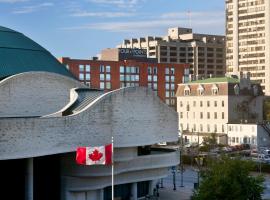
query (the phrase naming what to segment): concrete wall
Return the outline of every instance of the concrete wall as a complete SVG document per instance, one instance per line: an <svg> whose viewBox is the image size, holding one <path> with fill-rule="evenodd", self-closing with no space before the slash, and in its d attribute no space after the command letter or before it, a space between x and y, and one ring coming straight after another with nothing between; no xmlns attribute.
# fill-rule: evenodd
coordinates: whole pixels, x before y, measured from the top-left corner
<svg viewBox="0 0 270 200"><path fill-rule="evenodd" d="M69 101L70 89L76 87L85 87L75 80L67 77L52 73L42 72L28 72L26 73L18 74L5 79L0 82L0 117L5 117L36 116L40 116L48 114L55 112L59 110L66 105Z"/></svg>
<svg viewBox="0 0 270 200"><path fill-rule="evenodd" d="M94 104L85 111L72 116L49 118L22 118L0 119L0 160L40 156L75 151L78 146L97 146L106 144L111 142L111 135L113 135L115 140L115 147L131 147L149 145L165 141L169 142L178 140L178 124L177 113L172 109L167 106L150 90L146 88L129 88L116 91L103 96Z"/></svg>

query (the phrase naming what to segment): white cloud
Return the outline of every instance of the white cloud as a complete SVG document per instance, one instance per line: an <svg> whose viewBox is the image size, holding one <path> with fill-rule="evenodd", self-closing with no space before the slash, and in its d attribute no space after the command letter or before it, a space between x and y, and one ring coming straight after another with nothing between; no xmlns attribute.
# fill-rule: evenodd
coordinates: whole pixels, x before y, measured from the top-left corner
<svg viewBox="0 0 270 200"><path fill-rule="evenodd" d="M169 27L174 27L181 26L181 24L186 24L186 20L173 19L175 20L169 19L156 19L158 20L153 20L149 21L145 20L144 21L122 22L95 23L81 26L65 28L62 29L69 30L78 30L89 29L102 30L112 32L133 32L140 33L149 32L153 32L153 30L161 30L159 29L165 30ZM208 20L199 20L195 21L192 25L198 29L209 29L217 27L225 23L223 19L210 19Z"/></svg>
<svg viewBox="0 0 270 200"><path fill-rule="evenodd" d="M90 2L99 4L104 5L112 5L122 8L132 8L140 3L146 1L144 0L87 0Z"/></svg>
<svg viewBox="0 0 270 200"><path fill-rule="evenodd" d="M189 17L190 19L205 18L203 19L208 18L215 17L219 18L224 17L225 13L224 11L214 11L209 12L203 11L199 11L195 12L191 11L186 11L188 12L171 12L162 14L161 17L163 19L168 19L183 18L187 18Z"/></svg>
<svg viewBox="0 0 270 200"><path fill-rule="evenodd" d="M111 18L124 17L133 16L134 14L135 13L125 12L87 12L81 11L79 12L78 12L71 14L71 16L76 17L96 17Z"/></svg>
<svg viewBox="0 0 270 200"><path fill-rule="evenodd" d="M193 12L189 13L183 12L176 12L164 13L157 17L153 18L153 17L143 20L118 22L105 22L88 24L80 26L70 27L64 28L62 29L69 30L81 30L85 29L100 30L111 32L123 32L145 34L151 33L155 31L161 32L161 30L165 31L169 27L189 27L193 28L194 32L206 33L211 34L211 33L220 34L224 34L225 20L225 16L224 11L217 11L213 12L203 11L199 11L197 12Z"/></svg>
<svg viewBox="0 0 270 200"><path fill-rule="evenodd" d="M28 0L0 0L0 3L12 3L23 2L30 1Z"/></svg>
<svg viewBox="0 0 270 200"><path fill-rule="evenodd" d="M35 12L40 10L44 8L54 6L54 4L50 2L44 2L46 3L36 4L38 5L26 6L22 7L21 9L15 10L11 13L15 14L26 14Z"/></svg>

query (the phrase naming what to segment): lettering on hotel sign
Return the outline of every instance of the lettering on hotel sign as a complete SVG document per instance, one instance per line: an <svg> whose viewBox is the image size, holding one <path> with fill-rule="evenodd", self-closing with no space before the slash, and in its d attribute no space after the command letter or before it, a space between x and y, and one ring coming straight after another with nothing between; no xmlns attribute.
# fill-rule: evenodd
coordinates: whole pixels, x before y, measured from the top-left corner
<svg viewBox="0 0 270 200"><path fill-rule="evenodd" d="M139 49L123 48L119 48L119 56L120 60L129 59L136 58L134 59L138 58L136 59L140 58L143 59L147 59L147 50L143 49Z"/></svg>

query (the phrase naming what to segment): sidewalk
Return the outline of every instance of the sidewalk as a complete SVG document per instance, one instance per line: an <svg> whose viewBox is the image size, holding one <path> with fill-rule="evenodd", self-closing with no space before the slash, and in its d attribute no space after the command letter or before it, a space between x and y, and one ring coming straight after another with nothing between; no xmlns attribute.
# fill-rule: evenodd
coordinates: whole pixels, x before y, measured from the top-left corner
<svg viewBox="0 0 270 200"><path fill-rule="evenodd" d="M160 196L159 200L189 200L192 194L192 188L186 187L180 188L182 187L177 187L177 190L175 191L173 191L173 188L160 188L159 191Z"/></svg>

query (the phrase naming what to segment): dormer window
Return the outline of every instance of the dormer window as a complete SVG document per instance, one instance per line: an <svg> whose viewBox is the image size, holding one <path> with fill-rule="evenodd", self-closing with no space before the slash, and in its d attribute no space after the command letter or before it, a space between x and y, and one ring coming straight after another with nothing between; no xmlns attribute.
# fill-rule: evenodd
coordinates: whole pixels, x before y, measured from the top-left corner
<svg viewBox="0 0 270 200"><path fill-rule="evenodd" d="M204 89L202 85L198 85L200 86L197 88L198 95L202 96L203 94L204 96Z"/></svg>
<svg viewBox="0 0 270 200"><path fill-rule="evenodd" d="M211 89L212 93L212 95L218 95L219 88L218 87L216 84L214 84Z"/></svg>
<svg viewBox="0 0 270 200"><path fill-rule="evenodd" d="M185 86L184 91L184 96L189 96L190 94L190 87L189 86Z"/></svg>
<svg viewBox="0 0 270 200"><path fill-rule="evenodd" d="M253 87L253 92L254 96L258 96L258 91L259 93L258 88L258 87L259 86L255 85Z"/></svg>
<svg viewBox="0 0 270 200"><path fill-rule="evenodd" d="M240 91L239 85L237 83L234 87L234 89L235 95L239 95Z"/></svg>

